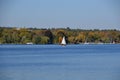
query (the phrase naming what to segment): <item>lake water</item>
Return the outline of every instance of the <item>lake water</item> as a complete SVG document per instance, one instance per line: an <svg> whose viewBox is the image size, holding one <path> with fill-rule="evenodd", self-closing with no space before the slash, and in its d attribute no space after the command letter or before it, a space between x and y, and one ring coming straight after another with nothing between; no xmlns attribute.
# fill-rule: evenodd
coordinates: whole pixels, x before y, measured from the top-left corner
<svg viewBox="0 0 120 80"><path fill-rule="evenodd" d="M120 45L118 44L107 44L105 45L69 45L65 46L55 45L0 45L0 80L120 80Z"/></svg>

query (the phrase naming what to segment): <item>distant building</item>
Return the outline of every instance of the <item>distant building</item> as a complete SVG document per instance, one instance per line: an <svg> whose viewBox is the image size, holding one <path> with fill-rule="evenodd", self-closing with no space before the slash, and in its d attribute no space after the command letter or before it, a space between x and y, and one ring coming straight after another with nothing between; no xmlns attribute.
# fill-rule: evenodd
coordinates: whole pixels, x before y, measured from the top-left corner
<svg viewBox="0 0 120 80"><path fill-rule="evenodd" d="M31 42L27 42L29 43L25 43L30 45L34 43Z"/></svg>
<svg viewBox="0 0 120 80"><path fill-rule="evenodd" d="M20 30L20 28L16 28L16 30Z"/></svg>

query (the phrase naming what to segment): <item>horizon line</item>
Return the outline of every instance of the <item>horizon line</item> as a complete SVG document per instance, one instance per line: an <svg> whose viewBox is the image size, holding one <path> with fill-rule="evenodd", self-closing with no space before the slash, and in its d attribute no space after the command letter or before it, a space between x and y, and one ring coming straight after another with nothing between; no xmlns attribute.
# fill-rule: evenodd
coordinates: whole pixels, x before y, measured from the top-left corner
<svg viewBox="0 0 120 80"><path fill-rule="evenodd" d="M25 26L21 27L9 26L0 26L0 27L7 28L24 28L28 29L26 28L30 29L28 28L36 29L34 28L39 29L75 29L88 30L120 30L120 29L112 28L100 28L102 29L98 28L100 29L96 28L85 28L87 29L83 28L79 27L81 28L76 27L78 28L65 27L27 27Z"/></svg>

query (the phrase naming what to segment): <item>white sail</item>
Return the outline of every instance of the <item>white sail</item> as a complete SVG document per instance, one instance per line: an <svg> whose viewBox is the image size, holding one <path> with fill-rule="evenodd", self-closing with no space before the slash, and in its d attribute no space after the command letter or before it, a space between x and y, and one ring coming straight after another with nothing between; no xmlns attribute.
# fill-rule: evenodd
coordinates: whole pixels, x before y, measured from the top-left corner
<svg viewBox="0 0 120 80"><path fill-rule="evenodd" d="M66 45L66 41L64 36L61 43L62 45Z"/></svg>

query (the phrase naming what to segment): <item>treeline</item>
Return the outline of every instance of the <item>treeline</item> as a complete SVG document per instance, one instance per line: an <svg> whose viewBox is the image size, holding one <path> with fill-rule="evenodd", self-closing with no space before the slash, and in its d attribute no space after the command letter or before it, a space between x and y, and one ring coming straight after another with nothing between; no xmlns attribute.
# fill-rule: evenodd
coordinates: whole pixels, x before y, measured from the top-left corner
<svg viewBox="0 0 120 80"><path fill-rule="evenodd" d="M74 29L70 29L69 27L67 28L60 28L54 29L56 28L49 29L45 29L29 28L21 28L5 27L0 27L0 43L3 44L24 44L28 43L39 44L60 44L61 41L63 36L65 36L66 40L67 43L70 44L74 44L87 43L85 42L92 43L120 43L120 31L118 30L90 30Z"/></svg>

